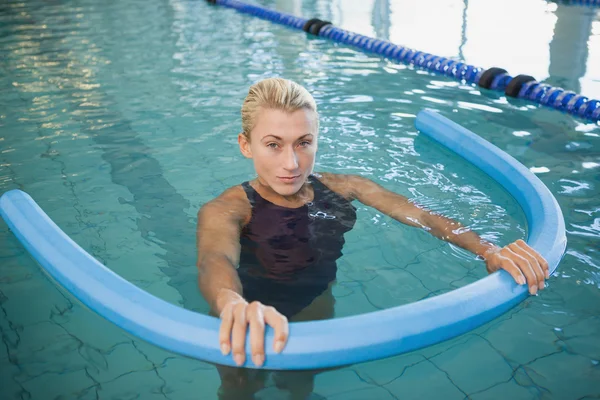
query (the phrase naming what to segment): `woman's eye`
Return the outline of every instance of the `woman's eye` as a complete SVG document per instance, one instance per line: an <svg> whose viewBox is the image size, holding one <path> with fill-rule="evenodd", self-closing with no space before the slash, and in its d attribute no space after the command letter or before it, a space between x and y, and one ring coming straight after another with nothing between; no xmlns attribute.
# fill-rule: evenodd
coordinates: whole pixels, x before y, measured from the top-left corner
<svg viewBox="0 0 600 400"><path fill-rule="evenodd" d="M312 143L309 141L303 141L299 143L301 147L306 147L310 145Z"/></svg>
<svg viewBox="0 0 600 400"><path fill-rule="evenodd" d="M268 146L267 147L274 149L278 147L278 144L276 143L270 143L266 145Z"/></svg>

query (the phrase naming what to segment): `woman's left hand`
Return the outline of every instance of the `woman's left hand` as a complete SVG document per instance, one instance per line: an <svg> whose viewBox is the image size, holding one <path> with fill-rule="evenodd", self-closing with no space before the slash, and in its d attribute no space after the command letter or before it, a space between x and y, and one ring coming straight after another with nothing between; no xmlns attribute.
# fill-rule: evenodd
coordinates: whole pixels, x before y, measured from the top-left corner
<svg viewBox="0 0 600 400"><path fill-rule="evenodd" d="M518 240L502 248L496 247L487 251L484 256L488 273L492 273L500 269L506 270L515 280L519 284L523 285L527 283L530 294L534 294L545 287L544 280L549 278L549 268L546 260L523 240Z"/></svg>

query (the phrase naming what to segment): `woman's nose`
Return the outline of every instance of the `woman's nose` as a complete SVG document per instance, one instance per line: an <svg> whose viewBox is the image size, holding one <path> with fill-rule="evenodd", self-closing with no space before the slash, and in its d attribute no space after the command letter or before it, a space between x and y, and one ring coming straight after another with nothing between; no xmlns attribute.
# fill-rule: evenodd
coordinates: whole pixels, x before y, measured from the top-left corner
<svg viewBox="0 0 600 400"><path fill-rule="evenodd" d="M296 153L293 149L289 149L285 154L284 167L287 170L294 170L298 168L298 162Z"/></svg>

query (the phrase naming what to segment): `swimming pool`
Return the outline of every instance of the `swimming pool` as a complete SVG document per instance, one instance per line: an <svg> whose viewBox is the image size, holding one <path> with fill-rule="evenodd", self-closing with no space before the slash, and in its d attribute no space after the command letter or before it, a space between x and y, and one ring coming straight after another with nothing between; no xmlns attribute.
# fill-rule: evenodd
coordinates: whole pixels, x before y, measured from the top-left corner
<svg viewBox="0 0 600 400"><path fill-rule="evenodd" d="M496 398L499 393L525 397L576 398L598 393L598 348L592 336L598 332L598 202L598 127L549 110L542 110L423 73L230 11L208 7L204 2L152 2L98 6L90 2L40 7L13 3L3 9L4 35L2 69L2 191L19 187L29 192L71 237L114 271L159 297L203 313L207 309L197 290L194 263L195 213L200 205L227 187L252 177L250 166L238 153L234 137L239 127L239 104L249 84L261 77L280 74L302 82L314 93L321 108L323 133L318 164L321 169L368 174L394 189L485 232L492 239L506 242L525 235L524 219L515 202L489 180L444 150L423 140L412 127L415 113L423 107L433 107L504 149L537 173L561 203L569 232L568 252L549 288L497 320L469 334L422 351L318 375L315 392L328 398L422 398L441 391L448 397ZM0 318L6 353L1 355L3 385L12 393L30 393L33 398L78 397L127 397L214 398L219 379L213 366L166 353L130 337L88 311L46 279L3 225ZM349 237L338 275L336 317L366 312L434 295L484 276L483 266L465 253L361 208L358 227ZM287 9L292 3L280 2L284 11L343 20L344 10L328 10L325 2L307 2L299 9ZM528 2L542 11L540 20L565 11L545 2ZM589 19L590 9L568 8L569 18ZM600 93L583 76L581 91L597 98ZM391 5L391 18L412 6L398 2ZM385 36L385 20L371 24ZM461 11L462 3L448 2L448 9ZM263 393L265 399L277 396L272 386ZM374 2L379 16L387 15L380 2ZM391 34L393 40L427 50ZM589 59L593 59L594 37L590 39ZM351 18L346 28L358 30ZM551 79L574 79L557 74Z"/></svg>

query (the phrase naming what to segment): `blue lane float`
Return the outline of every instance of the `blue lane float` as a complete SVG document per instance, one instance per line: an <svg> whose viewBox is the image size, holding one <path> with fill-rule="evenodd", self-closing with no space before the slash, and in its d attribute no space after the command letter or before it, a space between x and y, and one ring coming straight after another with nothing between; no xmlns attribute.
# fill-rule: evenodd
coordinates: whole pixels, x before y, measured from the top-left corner
<svg viewBox="0 0 600 400"><path fill-rule="evenodd" d="M443 57L397 45L388 41L377 39L341 29L328 22L314 18L306 19L237 0L206 0L212 4L231 8L241 13L247 14L295 29L299 29L311 34L382 56L392 61L409 65L464 82L476 85L483 89L505 92L505 96L526 100L595 122L600 122L600 101L588 98L570 91L536 81L534 77L523 75L511 76L504 69L495 67L486 69L467 64L459 60ZM592 1L600 2L600 0L580 0L591 4Z"/></svg>
<svg viewBox="0 0 600 400"><path fill-rule="evenodd" d="M499 271L471 284L441 295L413 303L371 313L331 320L291 323L289 344L280 355L272 351L273 331L268 327L266 337L266 361L262 369L314 369L347 365L389 357L435 344L467 332L501 315L528 296L527 288L516 284L507 272ZM213 363L234 366L231 356L224 356L220 353L218 334L219 322L217 318L187 310L155 297L122 278L97 261L65 234L44 212L29 195L19 190L13 190L3 194L0 200L0 214L17 238L46 271L62 286L89 308L133 335L169 351ZM492 177L513 196L524 210L529 228L528 243L546 258L553 274L558 265L566 247L565 227L562 212L552 194L538 178L512 157L468 130L432 111L421 111L416 118L416 126L419 131L461 156ZM247 360L251 360L250 347L246 347ZM245 367L255 368L251 361L247 361Z"/></svg>
<svg viewBox="0 0 600 400"><path fill-rule="evenodd" d="M558 4L570 5L589 6L591 7L600 6L600 0L549 0L551 1Z"/></svg>

